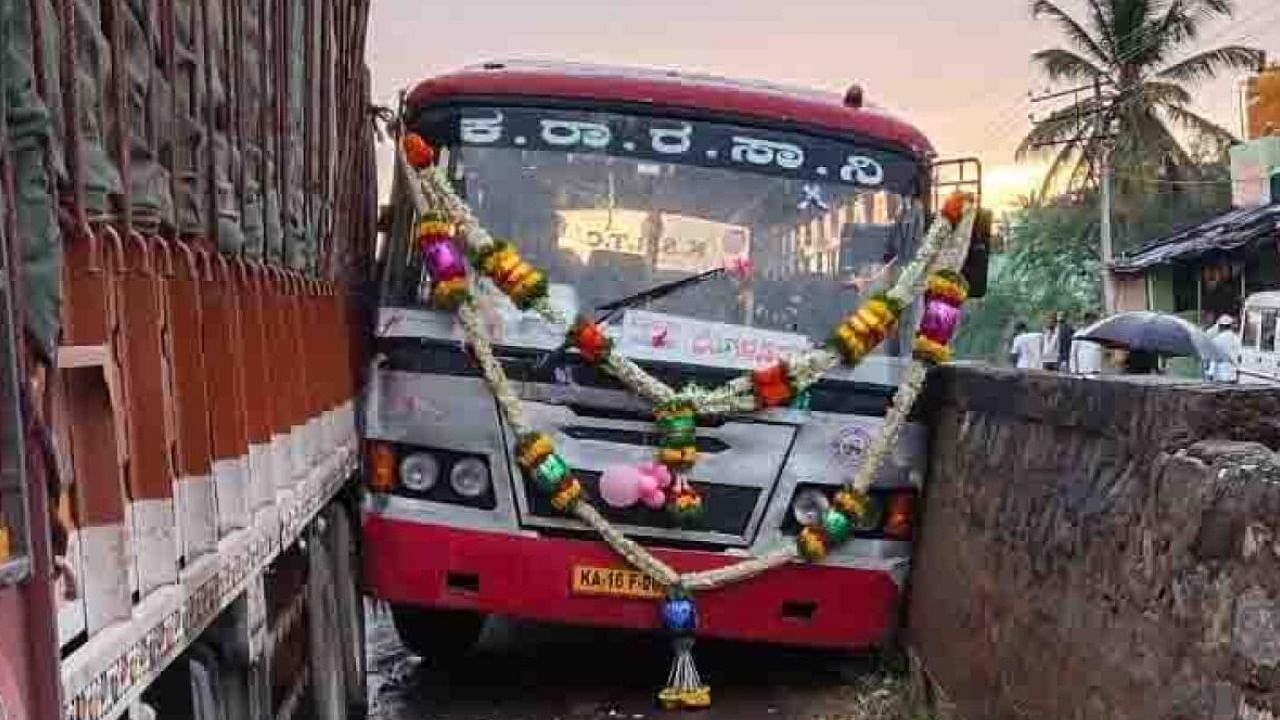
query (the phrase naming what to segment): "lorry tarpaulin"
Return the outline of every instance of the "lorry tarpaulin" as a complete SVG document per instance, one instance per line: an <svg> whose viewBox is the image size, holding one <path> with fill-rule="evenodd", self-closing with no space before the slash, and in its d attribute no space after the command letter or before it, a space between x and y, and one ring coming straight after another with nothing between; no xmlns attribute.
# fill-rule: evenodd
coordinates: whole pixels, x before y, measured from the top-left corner
<svg viewBox="0 0 1280 720"><path fill-rule="evenodd" d="M213 126L213 155L218 246L225 253L239 253L244 243L241 227L240 206L236 185L233 181L239 174L240 160L238 151L232 142L231 131L235 116L230 90L230 69L226 61L228 56L227 16L222 2L206 2L205 9L208 26L205 34L211 44L206 59L209 64L209 101L212 106Z"/></svg>
<svg viewBox="0 0 1280 720"><path fill-rule="evenodd" d="M261 117L264 103L262 70L265 59L262 46L263 35L257 3L242 3L240 35L242 39L241 51L238 56L240 83L239 93L240 115L245 120L241 139L242 169L241 185L243 189L242 226L245 253L252 258L262 258L264 245L264 205L262 181L264 159L262 146Z"/></svg>
<svg viewBox="0 0 1280 720"><path fill-rule="evenodd" d="M280 151L282 147L277 115L272 114L268 123L267 134L263 139L265 191L264 200L265 221L263 230L266 256L273 262L280 262L283 258L283 226L281 222L281 203L279 169ZM270 2L264 4L263 58L265 63L277 57L279 38L274 31L280 21L279 12L280 4ZM262 97L271 99L273 107L277 104L282 84L275 71L263 73Z"/></svg>
<svg viewBox="0 0 1280 720"><path fill-rule="evenodd" d="M54 149L53 120L37 89L32 17L29 0L0 0L0 47L3 51L0 76L5 96L5 115L15 182L15 210L22 251L21 266L26 315L23 321L38 350L51 358L57 343L61 297L60 283L61 263L60 232L53 203L54 183L46 163L46 152Z"/></svg>
<svg viewBox="0 0 1280 720"><path fill-rule="evenodd" d="M121 193L121 179L107 152L105 129L107 125L105 96L109 87L111 57L108 42L102 30L102 14L99 0L73 0L76 32L76 78L78 97L78 122L84 166L84 188L86 209L91 216L101 216L109 212L108 195ZM46 35L53 33L54 24L46 25Z"/></svg>
<svg viewBox="0 0 1280 720"><path fill-rule="evenodd" d="M204 201L206 137L203 122L204 77L200 60L203 50L197 3L193 0L173 0L175 70L174 91L176 96L175 125L175 153L173 159L174 187L174 202L178 230L185 235L206 235Z"/></svg>
<svg viewBox="0 0 1280 720"><path fill-rule="evenodd" d="M285 148L288 171L286 234L287 265L299 269L313 267L314 247L313 227L307 214L306 186L310 178L304 178L305 154L310 148L304 147L306 123L305 117L309 100L307 81L307 47L311 42L307 32L307 0L291 0L289 8L289 74L288 142Z"/></svg>
<svg viewBox="0 0 1280 720"><path fill-rule="evenodd" d="M348 141L351 93L350 45L363 37L341 2L228 0L68 0L76 33L63 34L58 0L0 0L7 30L0 52L15 180L15 205L23 252L26 322L38 348L51 353L58 340L62 242L54 189L76 180L89 222L117 222L121 198L127 198L135 225L145 234L173 229L186 238L209 237L214 228L220 249L280 263L311 273L324 272L319 259L347 240L334 224L342 221L332 197L348 157L337 149ZM70 128L75 130L79 152L77 174L63 148ZM117 21L123 48L114 55L109 40ZM75 85L75 107L64 107L64 86ZM113 99L117 86L123 90L123 126ZM121 152L128 158L128 188L122 187ZM123 65L113 72L114 57ZM112 131L124 127L123 139Z"/></svg>
<svg viewBox="0 0 1280 720"><path fill-rule="evenodd" d="M170 86L160 69L161 52L160 23L155 0L129 0L124 20L128 69L130 181L129 196L135 221L144 227L154 227L160 222L172 226L173 212L169 172L159 161L162 140L170 136L167 127L171 107Z"/></svg>

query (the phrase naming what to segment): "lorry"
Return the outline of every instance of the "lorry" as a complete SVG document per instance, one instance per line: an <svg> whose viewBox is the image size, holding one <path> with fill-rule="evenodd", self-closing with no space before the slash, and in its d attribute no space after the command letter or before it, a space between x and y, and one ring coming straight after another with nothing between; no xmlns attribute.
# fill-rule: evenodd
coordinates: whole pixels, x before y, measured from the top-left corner
<svg viewBox="0 0 1280 720"><path fill-rule="evenodd" d="M363 716L365 699L355 402L365 355L362 291L375 241L377 201L369 75L363 60L369 0L2 0L0 4L0 170L0 652L0 718L7 720L189 718L351 718Z"/></svg>
<svg viewBox="0 0 1280 720"><path fill-rule="evenodd" d="M836 325L877 276L890 275L916 252L941 189L980 189L981 169L975 160L938 164L929 140L911 124L865 102L856 85L844 96L681 72L505 60L426 79L406 95L400 121L489 233L512 244L549 282L549 301L565 318L619 305L627 298L647 297L603 323L612 345L671 386L712 386L806 348ZM363 434L369 471L363 530L365 586L373 597L389 603L401 640L421 655L442 658L472 645L491 615L639 630L663 627L652 601L667 591L616 555L591 526L561 513L520 468L521 445L450 314L436 308L417 232L422 217L408 173L399 173L392 194L388 232L376 262L378 302ZM544 430L605 519L679 572L721 567L795 537L863 461L911 355L910 321L856 368L837 367L795 403L756 414L730 413L698 421L695 444L702 459L691 474L706 510L695 522L681 522L659 505L601 503L609 468L642 461L660 444L646 403L576 352L563 353L564 330L522 311L494 291L486 302L494 350L530 423ZM815 563L793 563L700 596L698 633L705 636L848 650L887 643L898 626L926 460L927 430L914 421L871 490L872 512L851 541ZM731 256L754 268L749 283L699 282L658 298L648 290L711 275ZM974 294L980 294L985 258L979 236L965 266Z"/></svg>

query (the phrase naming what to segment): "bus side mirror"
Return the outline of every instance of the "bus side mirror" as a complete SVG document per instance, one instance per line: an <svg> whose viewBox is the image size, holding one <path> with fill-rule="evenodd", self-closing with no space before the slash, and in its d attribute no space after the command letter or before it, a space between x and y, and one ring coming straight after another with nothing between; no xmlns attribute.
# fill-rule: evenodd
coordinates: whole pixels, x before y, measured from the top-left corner
<svg viewBox="0 0 1280 720"><path fill-rule="evenodd" d="M992 234L993 213L990 209L980 208L976 214L967 255L960 272L969 284L969 298L979 298L985 296L987 288L989 257Z"/></svg>

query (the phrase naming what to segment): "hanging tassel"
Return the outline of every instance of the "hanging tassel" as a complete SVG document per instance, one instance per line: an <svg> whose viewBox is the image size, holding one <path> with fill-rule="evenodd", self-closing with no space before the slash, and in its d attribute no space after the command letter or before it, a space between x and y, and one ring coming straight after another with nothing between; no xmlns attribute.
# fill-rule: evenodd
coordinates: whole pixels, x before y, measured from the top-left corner
<svg viewBox="0 0 1280 720"><path fill-rule="evenodd" d="M662 618L664 625L672 637L674 657L666 685L658 695L659 703L666 709L705 709L711 705L710 687L703 683L697 671L692 655L697 623L697 611L692 597L678 587L672 591L662 603Z"/></svg>

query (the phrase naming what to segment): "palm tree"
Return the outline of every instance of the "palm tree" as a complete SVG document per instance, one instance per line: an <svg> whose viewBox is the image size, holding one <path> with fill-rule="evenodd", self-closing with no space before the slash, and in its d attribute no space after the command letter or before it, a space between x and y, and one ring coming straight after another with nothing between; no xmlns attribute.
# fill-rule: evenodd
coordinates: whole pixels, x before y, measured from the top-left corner
<svg viewBox="0 0 1280 720"><path fill-rule="evenodd" d="M1071 49L1057 47L1041 50L1031 56L1052 81L1089 85L1099 80L1107 91L1100 103L1086 90L1081 98L1037 121L1016 151L1019 159L1042 151L1053 156L1040 191L1043 197L1051 188L1078 190L1092 187L1096 179L1091 159L1097 157L1099 139L1093 136L1098 115L1114 135L1113 157L1118 197L1135 196L1149 178L1195 178L1199 164L1174 132L1174 127L1184 133L1183 137L1214 148L1219 153L1235 139L1228 130L1191 110L1192 95L1189 87L1225 71L1258 68L1265 62L1262 50L1232 44L1188 55L1205 22L1215 17L1229 17L1233 10L1233 0L1085 0L1083 23L1052 0L1032 0L1032 16L1051 19L1066 36Z"/></svg>

